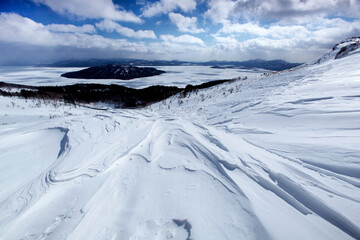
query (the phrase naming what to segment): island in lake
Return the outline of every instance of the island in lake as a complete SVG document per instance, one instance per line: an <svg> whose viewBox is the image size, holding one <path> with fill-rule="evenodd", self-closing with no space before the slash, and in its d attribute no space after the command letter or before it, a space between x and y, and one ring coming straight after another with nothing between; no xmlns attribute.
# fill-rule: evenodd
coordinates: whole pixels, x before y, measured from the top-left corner
<svg viewBox="0 0 360 240"><path fill-rule="evenodd" d="M68 72L61 75L62 77L71 78L94 79L115 79L128 80L136 78L147 77L159 75L165 73L165 71L159 70L155 68L149 67L137 67L129 65L109 64L108 65L91 67L78 71L72 72Z"/></svg>

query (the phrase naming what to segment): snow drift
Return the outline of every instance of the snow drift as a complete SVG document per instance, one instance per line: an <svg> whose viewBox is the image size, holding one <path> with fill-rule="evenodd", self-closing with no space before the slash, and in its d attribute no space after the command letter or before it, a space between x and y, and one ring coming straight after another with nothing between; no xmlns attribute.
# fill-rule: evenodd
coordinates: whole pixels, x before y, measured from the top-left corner
<svg viewBox="0 0 360 240"><path fill-rule="evenodd" d="M82 107L42 105L28 101L1 97L0 148L0 239L360 239L360 66L360 53L353 46L358 40L348 39L320 60L289 70L262 77L241 80L182 95L175 96L142 110L99 110ZM339 58L334 58L347 45L351 51Z"/></svg>

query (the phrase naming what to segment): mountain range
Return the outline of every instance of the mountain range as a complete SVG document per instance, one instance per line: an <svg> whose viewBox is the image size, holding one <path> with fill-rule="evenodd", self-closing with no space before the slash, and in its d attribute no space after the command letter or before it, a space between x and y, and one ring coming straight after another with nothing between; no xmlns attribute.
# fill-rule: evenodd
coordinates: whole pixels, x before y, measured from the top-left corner
<svg viewBox="0 0 360 240"><path fill-rule="evenodd" d="M81 60L73 59L56 62L51 64L42 65L40 66L55 67L91 67L112 64L128 65L141 66L202 66L209 66L225 68L230 68L228 67L237 68L257 68L275 71L279 71L287 69L301 65L301 63L290 63L286 61L282 60L265 60L259 59L244 61L220 61L194 62L179 61L175 60L170 61L162 60L149 60L131 59L121 58L119 59L89 59Z"/></svg>

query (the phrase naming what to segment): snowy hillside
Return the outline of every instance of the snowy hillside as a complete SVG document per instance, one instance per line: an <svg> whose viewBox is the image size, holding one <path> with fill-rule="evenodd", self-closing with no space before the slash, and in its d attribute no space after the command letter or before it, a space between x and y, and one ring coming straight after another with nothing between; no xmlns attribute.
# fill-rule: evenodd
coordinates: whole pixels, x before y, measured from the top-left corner
<svg viewBox="0 0 360 240"><path fill-rule="evenodd" d="M360 239L360 55L356 45L359 39L352 39L340 45L319 61L267 76L236 81L186 95L178 95L144 109L134 110L104 110L0 97L0 239L285 239ZM335 59L336 54L345 46L352 46L341 58Z"/></svg>

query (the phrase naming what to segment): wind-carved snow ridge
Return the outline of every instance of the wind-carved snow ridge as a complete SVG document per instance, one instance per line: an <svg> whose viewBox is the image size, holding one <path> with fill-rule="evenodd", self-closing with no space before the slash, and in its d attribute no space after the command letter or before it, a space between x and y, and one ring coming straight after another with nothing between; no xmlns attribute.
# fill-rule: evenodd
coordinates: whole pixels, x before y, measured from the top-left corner
<svg viewBox="0 0 360 240"><path fill-rule="evenodd" d="M261 77L252 77L173 97L144 109L120 110L65 106L39 105L20 99L0 98L0 239L268 239L360 239L360 100L359 96L360 82L360 54L351 45L359 41L354 38L343 42L318 62ZM345 45L348 50L342 57L334 58Z"/></svg>
<svg viewBox="0 0 360 240"><path fill-rule="evenodd" d="M67 141L67 131L69 130L60 127L56 127L43 130L38 130L22 134L20 141L24 140L24 143L31 146L21 146L16 150L20 152L14 156L19 155L24 159L16 159L15 163L9 163L2 161L2 167L7 168L11 171L14 169L18 168L17 181L10 181L7 179L3 179L3 183L10 183L6 186L11 193L6 200L6 198L1 198L0 207L1 211L0 222L7 221L15 216L24 209L28 207L32 202L37 200L41 195L45 193L50 186L49 175L57 163L56 159L36 159L43 157L43 154L37 152L43 150L39 148L47 147L48 143L52 144L53 139L58 142L60 149L57 155L57 158L62 155L66 149ZM56 150L56 146L50 146L47 150L49 155L55 156ZM4 143L12 148L13 144L19 144L10 137L9 143ZM14 157L13 153L9 152L5 150L4 156ZM18 137L13 136L14 140L18 140ZM26 165L19 167L14 164ZM36 156L29 156L26 154L34 154ZM49 139L43 139L46 135ZM28 164L29 168L22 168L27 166ZM4 174L6 178L8 174ZM7 192L3 190L2 193Z"/></svg>
<svg viewBox="0 0 360 240"><path fill-rule="evenodd" d="M270 173L270 177L271 177L273 181L276 181L278 185L305 206L321 217L328 221L337 227L356 239L360 239L360 227L353 223L348 219L333 209L327 206L319 199L299 186L283 174L274 174Z"/></svg>
<svg viewBox="0 0 360 240"><path fill-rule="evenodd" d="M60 149L57 157L59 158L66 150L69 144L69 139L67 135L69 130L70 129L67 129L59 127L55 127L54 129L57 129L64 133L64 135L60 142Z"/></svg>

